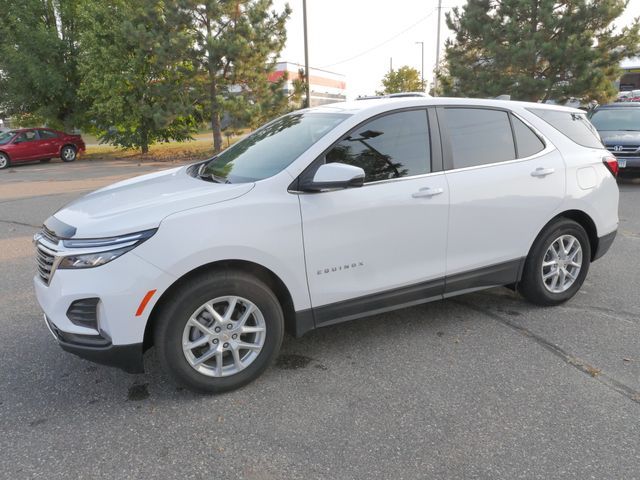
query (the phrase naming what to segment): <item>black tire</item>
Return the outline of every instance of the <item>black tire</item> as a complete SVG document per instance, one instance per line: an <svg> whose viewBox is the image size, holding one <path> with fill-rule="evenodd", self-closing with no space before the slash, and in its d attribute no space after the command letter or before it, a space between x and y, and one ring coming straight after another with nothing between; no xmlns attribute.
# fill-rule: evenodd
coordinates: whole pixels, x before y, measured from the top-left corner
<svg viewBox="0 0 640 480"><path fill-rule="evenodd" d="M70 145L66 145L61 149L60 158L61 158L63 162L72 162L76 160L77 155L77 151L75 146Z"/></svg>
<svg viewBox="0 0 640 480"><path fill-rule="evenodd" d="M279 352L284 333L284 317L281 306L273 292L263 282L244 272L230 270L209 272L190 279L179 287L161 306L154 328L154 339L161 365L177 383L192 390L207 393L219 393L239 388L256 379L271 363ZM185 327L190 318L199 307L216 298L230 295L239 296L253 303L260 311L264 319L266 329L264 343L256 358L244 369L233 375L213 377L199 372L188 362L182 347L182 340Z"/></svg>
<svg viewBox="0 0 640 480"><path fill-rule="evenodd" d="M583 227L575 221L563 217L546 226L535 241L526 259L522 278L517 290L530 302L538 305L547 306L558 305L572 298L581 287L588 273L591 257L591 248L589 238ZM579 242L582 252L581 266L576 278L569 288L562 292L553 292L548 289L542 278L542 266L547 250L551 247L552 243L563 235L571 235Z"/></svg>
<svg viewBox="0 0 640 480"><path fill-rule="evenodd" d="M8 155L5 154L0 152L0 169L4 169L9 167L11 163L9 158Z"/></svg>
<svg viewBox="0 0 640 480"><path fill-rule="evenodd" d="M51 158L47 158L46 159L42 159L41 158L40 163L49 163L51 160Z"/></svg>

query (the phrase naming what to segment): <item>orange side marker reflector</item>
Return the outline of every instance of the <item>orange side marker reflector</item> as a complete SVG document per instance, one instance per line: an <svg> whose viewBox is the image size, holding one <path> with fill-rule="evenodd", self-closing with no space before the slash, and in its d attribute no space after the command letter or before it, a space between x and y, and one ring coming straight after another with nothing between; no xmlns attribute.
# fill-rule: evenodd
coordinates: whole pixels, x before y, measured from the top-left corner
<svg viewBox="0 0 640 480"><path fill-rule="evenodd" d="M141 316L145 309L148 303L151 299L157 290L155 289L147 292L145 296L143 298L136 312L135 316L137 317Z"/></svg>

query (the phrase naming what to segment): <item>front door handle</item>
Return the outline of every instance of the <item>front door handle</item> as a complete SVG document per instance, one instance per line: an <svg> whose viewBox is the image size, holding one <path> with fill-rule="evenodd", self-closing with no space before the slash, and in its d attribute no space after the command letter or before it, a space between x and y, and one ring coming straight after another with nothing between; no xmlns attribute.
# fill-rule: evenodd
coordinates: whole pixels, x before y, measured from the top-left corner
<svg viewBox="0 0 640 480"><path fill-rule="evenodd" d="M555 172L555 168L547 168L539 167L534 170L531 174L531 176L541 178L545 177Z"/></svg>
<svg viewBox="0 0 640 480"><path fill-rule="evenodd" d="M439 187L437 188L426 187L419 189L419 191L412 194L413 199L414 198L429 198L443 193L444 189Z"/></svg>

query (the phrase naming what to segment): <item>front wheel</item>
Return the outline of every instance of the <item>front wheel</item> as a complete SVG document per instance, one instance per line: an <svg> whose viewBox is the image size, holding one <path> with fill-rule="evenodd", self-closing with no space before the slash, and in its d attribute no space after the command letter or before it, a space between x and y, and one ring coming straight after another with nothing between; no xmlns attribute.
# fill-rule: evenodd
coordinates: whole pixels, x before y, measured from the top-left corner
<svg viewBox="0 0 640 480"><path fill-rule="evenodd" d="M589 270L591 254L591 247L587 233L581 225L572 220L561 218L544 228L536 240L526 260L522 279L518 288L525 298L535 304L548 306L557 305L566 301L573 297L581 287Z"/></svg>
<svg viewBox="0 0 640 480"><path fill-rule="evenodd" d="M196 277L179 287L161 307L154 332L156 346L161 363L177 383L196 391L218 393L236 389L254 380L266 369L279 352L284 332L284 316L277 298L265 284L244 272L230 271L222 271L209 273Z"/></svg>
<svg viewBox="0 0 640 480"><path fill-rule="evenodd" d="M7 155L3 153L0 153L0 169L8 168L7 167L11 164Z"/></svg>
<svg viewBox="0 0 640 480"><path fill-rule="evenodd" d="M61 159L65 162L71 162L75 160L77 155L75 147L69 145L62 147L61 154Z"/></svg>

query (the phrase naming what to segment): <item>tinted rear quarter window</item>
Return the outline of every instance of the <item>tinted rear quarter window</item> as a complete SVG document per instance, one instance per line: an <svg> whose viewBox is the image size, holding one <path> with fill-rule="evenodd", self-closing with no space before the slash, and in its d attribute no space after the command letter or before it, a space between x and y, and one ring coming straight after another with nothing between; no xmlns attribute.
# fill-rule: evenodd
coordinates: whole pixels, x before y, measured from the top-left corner
<svg viewBox="0 0 640 480"><path fill-rule="evenodd" d="M590 148L604 148L598 133L594 126L591 124L584 113L577 113L565 111L546 109L528 109L534 114L552 126L574 142L580 145Z"/></svg>
<svg viewBox="0 0 640 480"><path fill-rule="evenodd" d="M516 159L514 142L508 115L506 111L477 108L444 108L444 123L449 135L451 143L454 169L476 166Z"/></svg>
<svg viewBox="0 0 640 480"><path fill-rule="evenodd" d="M512 115L511 117L516 143L518 155L518 158L525 158L536 154L544 150L545 146L541 139L526 125L516 117Z"/></svg>

